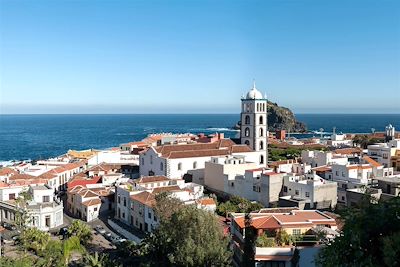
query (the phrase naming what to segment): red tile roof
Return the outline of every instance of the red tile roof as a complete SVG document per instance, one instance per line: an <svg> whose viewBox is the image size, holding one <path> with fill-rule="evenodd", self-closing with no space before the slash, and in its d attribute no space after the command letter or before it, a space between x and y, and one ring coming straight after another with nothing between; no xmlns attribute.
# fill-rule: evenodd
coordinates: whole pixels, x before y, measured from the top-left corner
<svg viewBox="0 0 400 267"><path fill-rule="evenodd" d="M151 183L165 181L170 181L170 179L164 176L145 176L140 178L139 178L134 181L137 183Z"/></svg>
<svg viewBox="0 0 400 267"><path fill-rule="evenodd" d="M152 206L154 205L156 201L155 199L155 195L146 191L144 191L137 194L131 195L130 198L135 201L137 201L145 205Z"/></svg>
<svg viewBox="0 0 400 267"><path fill-rule="evenodd" d="M379 163L370 157L368 156L364 156L363 159L364 160L369 164L373 166L374 167L380 167L383 165Z"/></svg>
<svg viewBox="0 0 400 267"><path fill-rule="evenodd" d="M5 167L6 168L1 168L0 171L0 176L12 175L18 174L18 171L15 170L11 168Z"/></svg>

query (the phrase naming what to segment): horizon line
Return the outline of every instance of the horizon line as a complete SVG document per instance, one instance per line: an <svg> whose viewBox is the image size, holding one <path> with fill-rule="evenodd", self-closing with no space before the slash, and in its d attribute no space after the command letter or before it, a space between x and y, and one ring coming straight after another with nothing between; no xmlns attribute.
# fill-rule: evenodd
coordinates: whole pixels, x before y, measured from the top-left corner
<svg viewBox="0 0 400 267"><path fill-rule="evenodd" d="M240 115L240 113L0 113L0 116L19 115ZM293 112L294 115L400 115L400 112L396 113L330 113L332 112L326 113L303 112L295 113Z"/></svg>

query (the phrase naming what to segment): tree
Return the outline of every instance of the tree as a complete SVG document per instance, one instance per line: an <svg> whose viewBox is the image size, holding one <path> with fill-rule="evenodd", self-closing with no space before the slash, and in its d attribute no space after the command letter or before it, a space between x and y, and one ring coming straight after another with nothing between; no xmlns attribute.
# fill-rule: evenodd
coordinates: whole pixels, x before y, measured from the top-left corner
<svg viewBox="0 0 400 267"><path fill-rule="evenodd" d="M159 226L152 235L143 241L143 249L145 261L149 266L230 266L231 253L228 248L228 238L224 236L216 217L212 213L198 209L194 206L190 205L182 207L170 216L170 220L162 220Z"/></svg>
<svg viewBox="0 0 400 267"><path fill-rule="evenodd" d="M41 231L36 228L26 228L21 234L19 239L22 247L26 250L33 250L36 254L40 254L46 247L50 240L50 236L48 233Z"/></svg>
<svg viewBox="0 0 400 267"><path fill-rule="evenodd" d="M228 201L224 203L220 203L217 208L217 213L223 216L227 216L228 213L233 212L238 212L245 213L262 209L263 205L257 202L252 202L244 198L237 196L232 196Z"/></svg>
<svg viewBox="0 0 400 267"><path fill-rule="evenodd" d="M27 207L27 201L33 200L32 199L32 194L28 191L24 191L20 192L18 197L15 201L17 208L15 214L15 219L16 225L22 229L26 227L30 220L30 216L27 212L26 205Z"/></svg>
<svg viewBox="0 0 400 267"><path fill-rule="evenodd" d="M85 252L85 248L81 245L82 240L77 236L73 236L63 241L62 246L62 250L63 258L65 265L68 265L72 255L74 252L83 253Z"/></svg>
<svg viewBox="0 0 400 267"><path fill-rule="evenodd" d="M83 258L83 266L86 267L104 267L111 266L111 263L113 266L117 266L111 262L105 254L103 254L99 256L98 252L93 253L95 254L86 254Z"/></svg>
<svg viewBox="0 0 400 267"><path fill-rule="evenodd" d="M162 221L162 220L166 220L170 218L172 214L176 212L178 210L183 206L183 204L180 200L176 198L171 196L172 195L168 192L164 192L157 194L155 197L156 203L154 207L153 208L157 217Z"/></svg>
<svg viewBox="0 0 400 267"><path fill-rule="evenodd" d="M250 215L250 213L246 213L244 222L245 226L244 233L244 238L243 259L243 266L246 267L254 266L254 248L257 238L257 234L255 229L252 225L252 219Z"/></svg>
<svg viewBox="0 0 400 267"><path fill-rule="evenodd" d="M370 199L365 199L362 203L359 208L353 208L343 214L345 220L345 224L342 231L342 234L326 245L321 251L317 259L317 263L322 266L398 266L400 257L400 197L396 197L385 202L377 203L371 203Z"/></svg>
<svg viewBox="0 0 400 267"><path fill-rule="evenodd" d="M67 233L69 237L76 236L77 236L80 241L81 244L86 245L92 238L92 232L89 226L81 221L79 220L74 220L68 228L68 232Z"/></svg>

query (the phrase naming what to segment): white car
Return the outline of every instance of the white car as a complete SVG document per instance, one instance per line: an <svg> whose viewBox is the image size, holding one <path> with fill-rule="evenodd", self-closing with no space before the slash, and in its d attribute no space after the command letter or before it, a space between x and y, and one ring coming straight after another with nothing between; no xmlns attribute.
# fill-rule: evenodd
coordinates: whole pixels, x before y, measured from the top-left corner
<svg viewBox="0 0 400 267"><path fill-rule="evenodd" d="M93 229L96 229L94 230L100 234L105 234L106 232L106 231L102 226L98 225Z"/></svg>

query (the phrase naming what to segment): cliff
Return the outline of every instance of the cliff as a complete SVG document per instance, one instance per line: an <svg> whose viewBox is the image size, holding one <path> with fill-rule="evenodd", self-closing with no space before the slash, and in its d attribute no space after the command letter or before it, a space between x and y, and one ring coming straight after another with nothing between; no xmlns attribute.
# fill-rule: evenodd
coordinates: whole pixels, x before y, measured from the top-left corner
<svg viewBox="0 0 400 267"><path fill-rule="evenodd" d="M275 103L268 101L268 130L270 131L281 130L285 130L291 132L307 132L307 127L304 123L297 121L292 111L288 108L279 106ZM240 129L240 123L233 128Z"/></svg>
<svg viewBox="0 0 400 267"><path fill-rule="evenodd" d="M268 101L268 131L281 130L286 130L292 132L307 132L307 127L304 123L297 121L292 111L288 108L279 106L275 103Z"/></svg>

